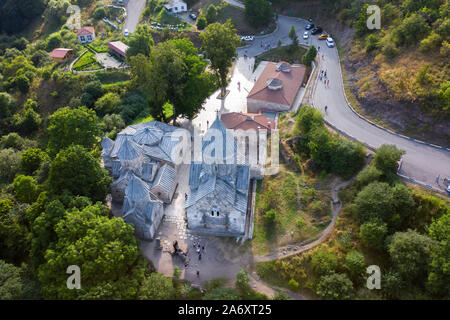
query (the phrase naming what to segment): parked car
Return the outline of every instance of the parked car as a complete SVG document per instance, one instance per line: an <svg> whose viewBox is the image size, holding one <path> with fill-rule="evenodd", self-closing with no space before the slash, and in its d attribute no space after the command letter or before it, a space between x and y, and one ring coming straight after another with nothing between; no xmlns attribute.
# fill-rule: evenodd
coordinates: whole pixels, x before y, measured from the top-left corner
<svg viewBox="0 0 450 320"><path fill-rule="evenodd" d="M124 32L124 36L127 37L129 36L129 32L128 29L125 29Z"/></svg>
<svg viewBox="0 0 450 320"><path fill-rule="evenodd" d="M318 37L319 40L325 40L330 36L326 33L321 33Z"/></svg>
<svg viewBox="0 0 450 320"><path fill-rule="evenodd" d="M311 30L311 34L314 35L322 32L323 31L322 27L318 26L319 27L316 27Z"/></svg>
<svg viewBox="0 0 450 320"><path fill-rule="evenodd" d="M314 24L311 23L309 24L305 27L305 30L309 30L313 28L314 28Z"/></svg>
<svg viewBox="0 0 450 320"><path fill-rule="evenodd" d="M189 16L192 20L196 20L197 18L198 17L194 14L192 12Z"/></svg>
<svg viewBox="0 0 450 320"><path fill-rule="evenodd" d="M309 34L308 31L305 31L303 35L303 39L308 39L309 38Z"/></svg>
<svg viewBox="0 0 450 320"><path fill-rule="evenodd" d="M248 41L252 41L254 40L254 36L241 36L241 40Z"/></svg>
<svg viewBox="0 0 450 320"><path fill-rule="evenodd" d="M334 40L330 37L329 36L326 40L326 42L327 46L331 48L335 46L335 44Z"/></svg>
<svg viewBox="0 0 450 320"><path fill-rule="evenodd" d="M448 195L450 195L450 185L449 183L447 190Z"/></svg>

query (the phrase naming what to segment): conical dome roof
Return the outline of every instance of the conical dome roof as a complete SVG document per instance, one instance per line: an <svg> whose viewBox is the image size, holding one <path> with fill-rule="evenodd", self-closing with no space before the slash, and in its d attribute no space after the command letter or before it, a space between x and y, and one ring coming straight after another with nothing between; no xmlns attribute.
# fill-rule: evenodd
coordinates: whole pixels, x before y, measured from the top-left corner
<svg viewBox="0 0 450 320"><path fill-rule="evenodd" d="M146 183L134 175L132 175L132 177L125 191L125 193L128 198L129 199L133 201L148 200L149 198L149 189Z"/></svg>
<svg viewBox="0 0 450 320"><path fill-rule="evenodd" d="M125 139L125 140L120 147L118 152L117 155L120 160L133 160L139 157L139 153L137 149L137 147L133 142L128 139Z"/></svg>
<svg viewBox="0 0 450 320"><path fill-rule="evenodd" d="M136 143L143 145L154 145L159 143L164 133L163 131L157 128L153 127L154 128L146 127L139 130L134 134L133 139Z"/></svg>

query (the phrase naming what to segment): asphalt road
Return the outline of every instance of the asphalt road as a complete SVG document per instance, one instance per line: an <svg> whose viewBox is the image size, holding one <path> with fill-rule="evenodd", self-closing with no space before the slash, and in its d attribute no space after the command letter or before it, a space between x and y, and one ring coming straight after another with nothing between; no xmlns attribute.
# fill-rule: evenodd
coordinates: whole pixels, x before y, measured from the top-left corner
<svg viewBox="0 0 450 320"><path fill-rule="evenodd" d="M131 33L135 31L137 26L138 25L141 14L145 7L146 1L147 0L129 0L127 7L127 17L124 26L124 30L128 29L129 33Z"/></svg>
<svg viewBox="0 0 450 320"><path fill-rule="evenodd" d="M291 42L288 35L290 29L293 24L301 44L320 46L319 55L319 70L326 70L330 84L328 88L323 82L317 81L316 87L313 93L314 106L323 112L326 120L334 126L361 142L376 148L384 144L393 144L405 151L401 169L401 173L421 182L444 190L442 179L450 176L450 152L443 149L439 149L406 139L372 125L355 114L347 104L344 93L344 87L341 78L339 56L336 48L328 48L324 40L320 41L314 35L305 41L302 37L307 21L302 19L283 16L279 16L278 23L278 29L272 34L260 37L256 37L251 46L237 49L239 57L245 54L251 57L260 54L269 49L266 45L276 48L279 39L284 46ZM438 174L441 179L439 185L435 182ZM328 106L327 114L324 111L324 106Z"/></svg>

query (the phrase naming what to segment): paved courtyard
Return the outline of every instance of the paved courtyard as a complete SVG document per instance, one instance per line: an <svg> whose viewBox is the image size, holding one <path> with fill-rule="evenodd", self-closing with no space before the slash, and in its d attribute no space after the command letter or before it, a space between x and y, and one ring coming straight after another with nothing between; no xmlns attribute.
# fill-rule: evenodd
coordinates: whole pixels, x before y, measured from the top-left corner
<svg viewBox="0 0 450 320"><path fill-rule="evenodd" d="M111 54L107 53L97 53L95 57L98 62L103 66L107 68L118 68L121 66L122 62L119 61L114 58Z"/></svg>

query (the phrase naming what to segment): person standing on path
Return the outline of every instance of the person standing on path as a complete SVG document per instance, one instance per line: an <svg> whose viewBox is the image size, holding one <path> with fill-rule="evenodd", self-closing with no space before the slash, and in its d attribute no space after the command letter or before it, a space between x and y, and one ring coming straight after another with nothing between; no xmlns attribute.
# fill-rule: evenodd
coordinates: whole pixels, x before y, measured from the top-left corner
<svg viewBox="0 0 450 320"><path fill-rule="evenodd" d="M438 184L439 186L440 175L437 175L436 178L436 184Z"/></svg>
<svg viewBox="0 0 450 320"><path fill-rule="evenodd" d="M198 269L196 273L197 274L197 278L199 278L200 272Z"/></svg>

